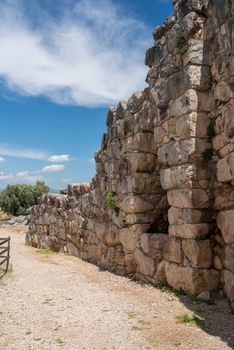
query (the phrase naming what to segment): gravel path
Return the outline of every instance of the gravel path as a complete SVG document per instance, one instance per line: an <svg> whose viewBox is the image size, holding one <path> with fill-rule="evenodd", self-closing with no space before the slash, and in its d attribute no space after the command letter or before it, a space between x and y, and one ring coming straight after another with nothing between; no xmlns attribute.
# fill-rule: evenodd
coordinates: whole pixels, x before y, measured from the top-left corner
<svg viewBox="0 0 234 350"><path fill-rule="evenodd" d="M38 253L36 249L24 245L25 227L0 228L0 236L7 236L10 231L11 240L11 260L14 269L0 281L0 350L55 350L59 349L70 350L132 350L149 350L154 349L165 350L182 349L190 350L200 349L213 350L234 349L234 316L230 314L226 302L221 301L215 305L200 304L192 301L187 297L177 297L169 293L164 293L153 287L140 285L125 278L101 271L97 267L82 261L77 258L60 254L47 255ZM195 312L205 319L202 328L191 324L177 324L175 317L186 312Z"/></svg>

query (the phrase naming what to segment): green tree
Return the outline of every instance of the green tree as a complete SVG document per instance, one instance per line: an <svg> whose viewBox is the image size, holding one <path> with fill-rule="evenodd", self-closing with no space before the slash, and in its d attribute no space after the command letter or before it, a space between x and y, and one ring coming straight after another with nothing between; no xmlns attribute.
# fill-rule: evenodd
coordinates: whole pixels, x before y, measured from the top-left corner
<svg viewBox="0 0 234 350"><path fill-rule="evenodd" d="M33 205L37 204L39 198L42 194L47 193L49 189L43 181L38 181L35 185L31 185L25 184L8 185L0 194L0 206L2 210L8 213L16 216L21 215L25 215L27 209Z"/></svg>

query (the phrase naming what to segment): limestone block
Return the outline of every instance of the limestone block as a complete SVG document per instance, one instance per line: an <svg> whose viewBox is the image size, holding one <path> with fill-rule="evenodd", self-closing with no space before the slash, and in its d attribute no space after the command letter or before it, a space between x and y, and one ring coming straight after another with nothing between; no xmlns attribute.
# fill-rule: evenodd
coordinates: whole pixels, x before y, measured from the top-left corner
<svg viewBox="0 0 234 350"><path fill-rule="evenodd" d="M225 134L230 138L234 136L234 126L233 115L234 103L232 99L230 103L229 102L225 109ZM234 95L233 93L232 95Z"/></svg>
<svg viewBox="0 0 234 350"><path fill-rule="evenodd" d="M80 251L73 243L69 242L67 244L67 252L72 255L78 257L80 257Z"/></svg>
<svg viewBox="0 0 234 350"><path fill-rule="evenodd" d="M88 245L87 248L87 258L88 260L92 260L99 261L101 259L102 253L100 247L97 245Z"/></svg>
<svg viewBox="0 0 234 350"><path fill-rule="evenodd" d="M210 227L209 224L205 223L200 223L196 224L188 224L174 225L170 225L169 228L169 232L170 236L178 237L188 239L194 239L198 238L202 236L206 236L209 232L210 231Z"/></svg>
<svg viewBox="0 0 234 350"><path fill-rule="evenodd" d="M182 16L184 16L189 13L192 12L196 12L199 14L206 14L208 5L209 4L209 0L187 0L183 2L183 6L180 7L181 12Z"/></svg>
<svg viewBox="0 0 234 350"><path fill-rule="evenodd" d="M128 213L143 213L152 210L154 207L154 205L141 197L137 195L129 195L125 197L122 202L119 203L119 208L125 212Z"/></svg>
<svg viewBox="0 0 234 350"><path fill-rule="evenodd" d="M148 276L152 277L154 275L155 269L155 264L153 259L145 255L140 249L136 249L134 253L134 257L136 262L138 271L142 274Z"/></svg>
<svg viewBox="0 0 234 350"><path fill-rule="evenodd" d="M218 161L217 166L217 178L219 182L229 182L233 180L234 178L234 152L228 155L224 158Z"/></svg>
<svg viewBox="0 0 234 350"><path fill-rule="evenodd" d="M170 224L174 224L179 225L187 223L190 224L196 224L201 223L208 222L212 221L212 212L207 210L186 209L182 209L171 207L168 212L168 219Z"/></svg>
<svg viewBox="0 0 234 350"><path fill-rule="evenodd" d="M188 140L176 141L171 141L159 148L158 153L158 158L160 163L165 165L169 165L171 166L180 164L188 162L191 155L195 153L196 149L195 139L186 139Z"/></svg>
<svg viewBox="0 0 234 350"><path fill-rule="evenodd" d="M126 156L128 162L130 166L131 172L141 173L148 172L146 173L151 173L155 168L156 160L156 156L152 154L146 153L127 153Z"/></svg>
<svg viewBox="0 0 234 350"><path fill-rule="evenodd" d="M228 190L224 188L223 188L215 193L214 208L216 210L230 209L233 208L234 204L234 192L233 187L229 186L232 187Z"/></svg>
<svg viewBox="0 0 234 350"><path fill-rule="evenodd" d="M132 230L129 228L124 228L126 229L121 229L119 233L119 240L120 242L123 246L125 250L130 251L134 251L136 247L137 243L139 239L139 232L136 232Z"/></svg>
<svg viewBox="0 0 234 350"><path fill-rule="evenodd" d="M125 256L125 260L126 272L131 274L132 272L133 274L136 270L136 263L133 255L128 254Z"/></svg>
<svg viewBox="0 0 234 350"><path fill-rule="evenodd" d="M233 304L234 300L234 273L227 270L224 270L223 273L224 286L224 290L226 294Z"/></svg>
<svg viewBox="0 0 234 350"><path fill-rule="evenodd" d="M107 225L103 223L95 223L95 231L97 235L98 238L102 241L104 241L105 237L105 232L109 230L107 229L109 229Z"/></svg>
<svg viewBox="0 0 234 350"><path fill-rule="evenodd" d="M146 255L148 255L153 258L156 262L160 262L163 258L164 250L168 243L169 238L167 234L155 234L145 233L141 236L140 243L141 247L143 251Z"/></svg>
<svg viewBox="0 0 234 350"><path fill-rule="evenodd" d="M226 210L228 211L223 211L218 214L217 219L217 224L220 229L221 229L222 233L222 235L226 244L230 244L233 245L234 243L234 210Z"/></svg>
<svg viewBox="0 0 234 350"><path fill-rule="evenodd" d="M93 245L97 244L97 237L96 233L87 231L84 231L83 233L85 237L85 241L87 241L87 243Z"/></svg>
<svg viewBox="0 0 234 350"><path fill-rule="evenodd" d="M165 136L166 136L166 132L163 128L159 126L160 127L155 127L154 130L154 139L157 144L161 144L162 143Z"/></svg>
<svg viewBox="0 0 234 350"><path fill-rule="evenodd" d="M175 262L176 263L181 264L183 260L183 254L182 250L181 241L170 237L164 251L164 258L169 261L171 262Z"/></svg>
<svg viewBox="0 0 234 350"><path fill-rule="evenodd" d="M197 111L198 105L198 100L196 91L192 90L188 90L187 92L178 98L176 100L169 103L168 116L169 117L178 117L185 114L188 114L194 111Z"/></svg>
<svg viewBox="0 0 234 350"><path fill-rule="evenodd" d="M137 133L135 136L131 137L128 138L125 146L122 150L122 152L133 151L135 150L136 151L155 154L157 153L157 145L154 140L154 136L153 133Z"/></svg>
<svg viewBox="0 0 234 350"><path fill-rule="evenodd" d="M213 269L203 269L202 271L202 275L208 291L213 291L218 290L221 286L221 272Z"/></svg>
<svg viewBox="0 0 234 350"><path fill-rule="evenodd" d="M210 268L212 266L213 260L213 249L212 244L210 240L203 240L199 241L193 240L187 239L189 240L183 240L182 245L182 246L184 253L190 262L192 267Z"/></svg>
<svg viewBox="0 0 234 350"><path fill-rule="evenodd" d="M154 193L161 192L160 179L159 175L154 173L153 174L141 173L136 173L125 178L126 182L126 191L121 191L123 194L124 192L131 193L139 193L137 194L146 193Z"/></svg>
<svg viewBox="0 0 234 350"><path fill-rule="evenodd" d="M209 53L205 52L204 41L196 39L190 39L189 41L189 45L190 44L187 52L185 53L184 58L184 63L185 65L188 64L198 65L209 64L209 59L208 54ZM194 25L194 22L192 22L192 25ZM190 15L189 13L188 17Z"/></svg>
<svg viewBox="0 0 234 350"><path fill-rule="evenodd" d="M110 246L115 246L119 244L119 232L116 230L111 229L107 231L106 230L104 237L106 245L112 247Z"/></svg>
<svg viewBox="0 0 234 350"><path fill-rule="evenodd" d="M230 271L234 272L234 247L228 246L226 246L224 250L224 259L223 263L226 269L230 270Z"/></svg>
<svg viewBox="0 0 234 350"><path fill-rule="evenodd" d="M180 189L176 190L168 191L167 194L168 201L170 206L181 208L196 209L203 209L208 207L209 205L209 199L205 191L201 189L195 189L191 190L187 189Z"/></svg>
<svg viewBox="0 0 234 350"><path fill-rule="evenodd" d="M157 266L156 273L156 280L157 278L159 282L161 282L166 283L167 281L166 274L165 270L166 260L162 260Z"/></svg>
<svg viewBox="0 0 234 350"><path fill-rule="evenodd" d="M166 262L165 266L165 270L167 281L168 284L174 288L179 290L183 290L188 293L194 294L198 294L206 290L206 285L204 281L202 276L202 272L196 269L194 269L190 267L185 267L179 266L173 263Z"/></svg>
<svg viewBox="0 0 234 350"><path fill-rule="evenodd" d="M196 169L195 165L180 165L182 166L173 167L166 169L162 169L160 172L161 186L162 184L163 189L168 190L179 188L190 187L189 185L189 181L191 181L196 175Z"/></svg>
<svg viewBox="0 0 234 350"><path fill-rule="evenodd" d="M213 138L213 149L216 151L218 151L228 144L230 140L229 140L224 132L223 133L218 135Z"/></svg>
<svg viewBox="0 0 234 350"><path fill-rule="evenodd" d="M211 83L211 79L210 70L209 66L203 65L190 65L187 67L187 71L189 82L190 88L202 92L207 91L210 87Z"/></svg>
<svg viewBox="0 0 234 350"><path fill-rule="evenodd" d="M176 122L176 135L180 137L181 139L185 138L194 137L196 136L197 114L196 112L193 112L188 115L187 114L180 117Z"/></svg>

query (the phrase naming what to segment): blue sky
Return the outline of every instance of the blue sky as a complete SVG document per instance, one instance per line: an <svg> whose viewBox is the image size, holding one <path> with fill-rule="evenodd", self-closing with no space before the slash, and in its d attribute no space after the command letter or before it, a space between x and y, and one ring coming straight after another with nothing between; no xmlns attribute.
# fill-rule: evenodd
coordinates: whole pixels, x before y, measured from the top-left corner
<svg viewBox="0 0 234 350"><path fill-rule="evenodd" d="M161 23L172 11L170 1L164 0L55 0L0 0L0 45L1 49L0 64L0 189L11 183L32 183L39 179L44 180L51 188L62 188L72 182L88 182L95 173L93 158L95 151L99 149L105 126L106 113L109 105L115 106L120 99L127 99L135 90L143 89L147 69L144 65L145 50L153 44L151 33L153 28Z"/></svg>

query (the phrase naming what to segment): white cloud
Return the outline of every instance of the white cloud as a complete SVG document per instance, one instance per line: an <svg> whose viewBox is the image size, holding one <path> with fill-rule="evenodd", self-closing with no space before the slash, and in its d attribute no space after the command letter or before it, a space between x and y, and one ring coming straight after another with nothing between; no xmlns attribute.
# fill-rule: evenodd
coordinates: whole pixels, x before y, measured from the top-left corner
<svg viewBox="0 0 234 350"><path fill-rule="evenodd" d="M0 163L5 161L5 159L4 158L0 156Z"/></svg>
<svg viewBox="0 0 234 350"><path fill-rule="evenodd" d="M54 102L62 104L74 104L86 106L107 105L114 103L119 100L126 98L136 90L143 89L146 72L143 61L145 49L149 46L150 32L139 20L132 18L110 0L75 0L71 8L61 11L62 15L55 20L41 10L37 12L38 17L36 25L33 21L33 16L29 16L30 12L25 10L24 1L2 0L0 7L0 45L1 49L0 62L0 76L11 91L27 96L45 96Z"/></svg>
<svg viewBox="0 0 234 350"><path fill-rule="evenodd" d="M1 146L0 144L0 155L8 156L12 157L21 158L27 158L32 159L43 160L47 159L48 156L46 152L28 149L15 149L10 146Z"/></svg>
<svg viewBox="0 0 234 350"><path fill-rule="evenodd" d="M43 177L42 177L38 175L33 175L28 172L30 171L21 171L23 172L14 173L10 173L0 172L0 181L4 182L6 184L11 183L9 184L18 183L22 183L20 182L28 183L32 183L37 181L38 180L43 180Z"/></svg>
<svg viewBox="0 0 234 350"><path fill-rule="evenodd" d="M48 161L53 162L65 162L70 160L70 155L66 155L68 154L64 155L54 155L49 157L48 160Z"/></svg>
<svg viewBox="0 0 234 350"><path fill-rule="evenodd" d="M43 167L43 170L42 168L41 172L46 173L54 172L63 171L65 168L63 164L51 164L53 165Z"/></svg>

